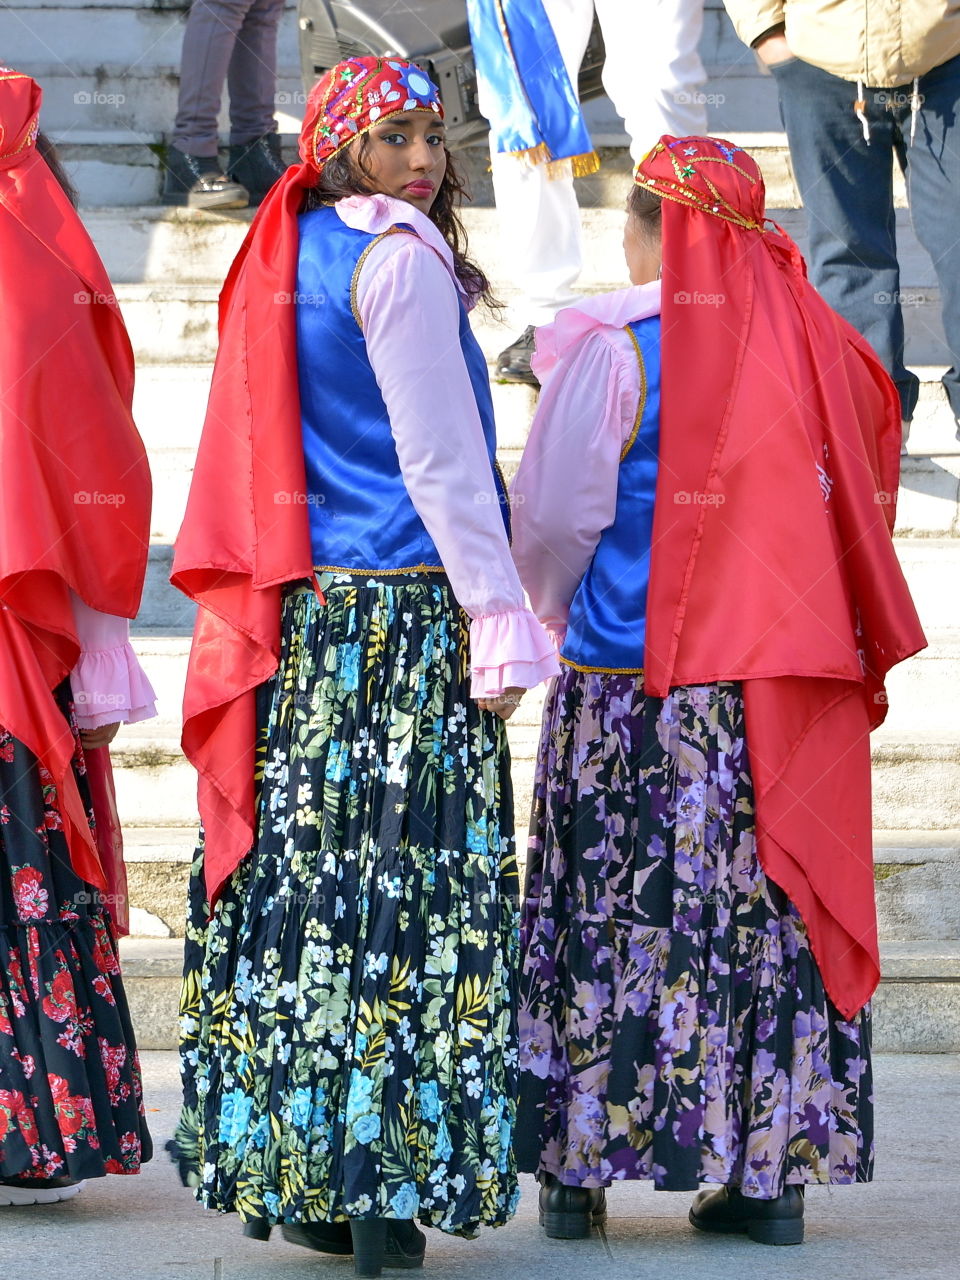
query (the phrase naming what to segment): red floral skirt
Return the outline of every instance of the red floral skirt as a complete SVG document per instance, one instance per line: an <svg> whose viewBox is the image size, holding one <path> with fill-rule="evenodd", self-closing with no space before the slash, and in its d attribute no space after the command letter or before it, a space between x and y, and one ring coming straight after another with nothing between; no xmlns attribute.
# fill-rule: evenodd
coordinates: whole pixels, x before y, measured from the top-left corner
<svg viewBox="0 0 960 1280"><path fill-rule="evenodd" d="M53 781L29 750L0 727L0 1180L66 1177L80 1180L116 1173L136 1173L153 1152L143 1110L139 1063L120 973L114 931L107 907L71 867ZM93 826L79 737L73 768ZM58 690L58 700L75 733L67 683Z"/></svg>

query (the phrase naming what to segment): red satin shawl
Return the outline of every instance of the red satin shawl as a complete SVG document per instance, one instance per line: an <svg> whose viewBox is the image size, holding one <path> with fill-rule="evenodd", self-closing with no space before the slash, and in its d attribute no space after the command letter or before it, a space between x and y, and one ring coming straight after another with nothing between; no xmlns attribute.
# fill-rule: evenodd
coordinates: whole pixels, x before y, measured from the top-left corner
<svg viewBox="0 0 960 1280"><path fill-rule="evenodd" d="M184 698L183 750L198 771L198 803L205 834L204 877L211 903L254 843L256 688L276 671L279 659L281 598L285 584L313 576L299 400L294 299L299 245L298 216L306 190L316 185L323 164L380 119L403 111L424 110L443 116L435 86L417 67L401 59L359 58L344 60L319 81L309 95L300 140L301 164L290 167L264 200L227 277L219 304L219 345L206 417L183 525L177 538L171 582L199 604Z"/></svg>
<svg viewBox="0 0 960 1280"><path fill-rule="evenodd" d="M743 681L747 744L755 791L757 851L766 874L788 894L804 921L829 996L845 1018L855 1016L880 980L873 877L869 734L887 712L883 678L891 667L926 645L891 539L899 474L900 410L896 389L868 344L834 313L807 282L799 250L777 227L765 228L763 179L750 156L723 140L667 137L638 165L637 182L662 196L662 386L659 463L647 614L645 681L650 694L664 697L672 686L728 680Z"/></svg>
<svg viewBox="0 0 960 1280"><path fill-rule="evenodd" d="M107 889L72 768L74 741L51 693L76 664L79 652L69 588L97 610L131 618L139 607L149 539L150 479L145 452L132 418L133 355L108 277L79 217L35 147L41 91L32 78L0 68L0 294L4 301L0 372L0 723L35 754L54 782L73 867L86 881Z"/></svg>

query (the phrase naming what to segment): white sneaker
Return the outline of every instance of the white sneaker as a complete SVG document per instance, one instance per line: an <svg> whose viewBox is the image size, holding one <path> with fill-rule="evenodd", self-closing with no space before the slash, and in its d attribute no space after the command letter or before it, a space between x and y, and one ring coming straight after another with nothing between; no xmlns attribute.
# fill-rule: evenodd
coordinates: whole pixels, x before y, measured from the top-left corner
<svg viewBox="0 0 960 1280"><path fill-rule="evenodd" d="M59 1185L51 1185L42 1181L33 1187L26 1181L21 1184L15 1185L0 1183L0 1207L5 1207L51 1204L68 1200L76 1196L86 1186L85 1181L63 1183Z"/></svg>

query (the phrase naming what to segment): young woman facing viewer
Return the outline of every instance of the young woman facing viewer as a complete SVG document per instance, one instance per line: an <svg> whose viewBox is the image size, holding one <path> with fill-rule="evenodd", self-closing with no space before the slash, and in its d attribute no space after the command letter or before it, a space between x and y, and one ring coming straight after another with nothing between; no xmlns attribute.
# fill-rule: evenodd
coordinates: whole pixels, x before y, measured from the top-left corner
<svg viewBox="0 0 960 1280"><path fill-rule="evenodd" d="M411 1219L462 1235L509 1219L518 1195L511 1145L516 1091L516 872L508 757L503 724L521 691L557 671L554 646L528 609L510 556L486 365L466 313L487 290L486 278L464 257L456 207L461 187L445 145L438 90L418 67L396 59L356 58L337 65L311 92L301 139L301 160L270 193L231 271L221 301L221 342L209 409L172 579L200 604L186 695L184 747L199 769L203 838L192 879L183 1004L184 1111L176 1145L184 1166L194 1163L205 1205L239 1212L249 1234L265 1235L279 1222L287 1238L327 1252L355 1253L358 1275L422 1262L424 1238Z"/></svg>
<svg viewBox="0 0 960 1280"><path fill-rule="evenodd" d="M744 1231L765 1244L801 1242L804 1184L867 1181L874 1159L868 999L879 978L871 860L869 729L882 719L884 673L925 643L890 540L899 460L899 414L895 390L868 345L808 287L797 246L764 220L764 189L757 165L741 149L713 138L663 139L639 166L624 237L632 288L579 303L538 333L535 365L544 389L516 483L515 559L537 615L559 636L563 669L544 707L523 928L519 1167L541 1175L541 1218L550 1236L584 1236L605 1211L603 1189L615 1179L652 1179L658 1188L683 1190L714 1182L694 1203L690 1222L704 1231Z"/></svg>

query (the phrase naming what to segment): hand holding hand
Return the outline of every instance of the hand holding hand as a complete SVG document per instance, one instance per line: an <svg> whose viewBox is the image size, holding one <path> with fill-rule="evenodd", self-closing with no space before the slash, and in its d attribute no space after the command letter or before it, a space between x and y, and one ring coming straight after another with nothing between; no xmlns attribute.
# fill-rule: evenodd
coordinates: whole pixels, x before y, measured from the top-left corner
<svg viewBox="0 0 960 1280"><path fill-rule="evenodd" d="M80 735L82 746L87 750L109 745L115 737L120 726L119 722L98 727L91 730L81 730Z"/></svg>
<svg viewBox="0 0 960 1280"><path fill-rule="evenodd" d="M481 709L493 712L506 722L516 710L525 691L523 687L507 687L502 694L496 697L476 699Z"/></svg>

